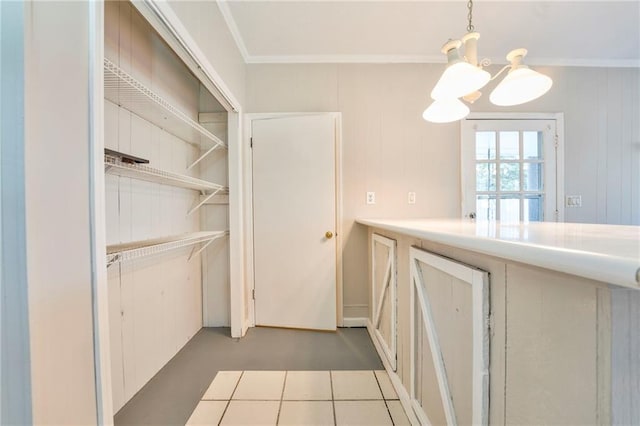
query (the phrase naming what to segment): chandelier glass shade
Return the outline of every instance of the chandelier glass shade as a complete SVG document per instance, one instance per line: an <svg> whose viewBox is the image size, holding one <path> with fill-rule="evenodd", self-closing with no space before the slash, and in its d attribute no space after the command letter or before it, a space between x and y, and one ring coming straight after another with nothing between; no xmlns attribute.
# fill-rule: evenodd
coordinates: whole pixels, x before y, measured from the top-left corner
<svg viewBox="0 0 640 426"><path fill-rule="evenodd" d="M549 91L553 83L551 78L533 70L520 62L526 53L526 49L517 49L509 53L507 57L511 62L511 68L508 74L492 92L490 95L490 101L494 104L500 106L510 106L522 104L536 99Z"/></svg>
<svg viewBox="0 0 640 426"><path fill-rule="evenodd" d="M459 120L467 116L470 111L469 107L457 98L447 98L434 101L423 113L423 118L427 121L437 123L446 123Z"/></svg>
<svg viewBox="0 0 640 426"><path fill-rule="evenodd" d="M512 50L505 59L510 63L493 76L482 67L491 64L487 59L478 64L477 45L480 34L473 31L472 18L473 1L468 2L469 16L469 24L467 28L468 33L459 40L449 40L442 48L442 53L447 54L447 66L431 92L431 98L435 101L423 112L423 118L428 121L438 123L445 123L459 120L467 116L471 110L460 99L472 103L481 96L480 90L490 82L500 76L504 71L509 70L506 76L495 88L490 95L490 101L494 104L500 106L512 106L522 104L536 99L549 91L553 83L551 78L533 70L523 64L523 58L527 55L527 50L523 48ZM460 48L464 45L464 57L460 53Z"/></svg>
<svg viewBox="0 0 640 426"><path fill-rule="evenodd" d="M491 80L491 75L486 71L460 58L459 52L459 48L462 43L458 39L445 44L442 51L447 54L449 63L436 85L431 92L432 99L437 100L456 98L460 98L476 91L485 86Z"/></svg>

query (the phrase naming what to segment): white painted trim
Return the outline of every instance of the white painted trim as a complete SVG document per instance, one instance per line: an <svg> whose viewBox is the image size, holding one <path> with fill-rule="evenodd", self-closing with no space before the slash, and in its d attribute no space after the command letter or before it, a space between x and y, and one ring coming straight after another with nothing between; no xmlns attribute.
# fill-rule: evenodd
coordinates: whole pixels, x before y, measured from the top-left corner
<svg viewBox="0 0 640 426"><path fill-rule="evenodd" d="M375 309L372 313L373 325L375 330L374 334L379 341L390 364L394 372L397 368L397 272L396 241L373 232L371 242L371 308ZM382 290L377 288L376 278L375 274L376 268L376 244L380 244L388 248L387 266L382 284ZM391 342L386 342L379 329L381 310L387 296L391 302L391 317L389 317L391 330ZM376 301L378 293L382 296Z"/></svg>
<svg viewBox="0 0 640 426"><path fill-rule="evenodd" d="M89 80L89 133L88 138L89 150L89 188L90 206L91 270L93 335L96 409L98 425L112 425L114 412L112 387L108 282L107 275L106 252L107 241L106 237L105 198L104 153L104 74L103 69L104 47L104 2L88 2L89 35Z"/></svg>
<svg viewBox="0 0 640 426"><path fill-rule="evenodd" d="M337 249L336 256L337 286L336 310L338 327L342 326L344 322L343 267L343 257L342 257L344 245L346 241L342 234L343 228L343 174L342 135L342 113L334 113L335 129L335 142L336 168L335 172L336 176L336 210L337 214L335 227L336 226Z"/></svg>
<svg viewBox="0 0 640 426"><path fill-rule="evenodd" d="M426 329L445 414L449 425L456 425L455 412L448 386L447 376L429 301L424 284L424 279L418 263L423 263L451 275L472 286L473 350L472 407L472 424L487 425L489 421L489 341L490 337L489 322L489 282L488 273L411 246L409 258L411 271L410 314L410 378L411 382L410 396L417 415L423 422L429 420L415 397L416 393L415 386L416 373L415 369L416 351L415 339L416 325L415 298L417 294L424 325Z"/></svg>
<svg viewBox="0 0 640 426"><path fill-rule="evenodd" d="M367 330L379 356L395 390L411 425L422 425L430 423L419 422L412 407L410 396L397 373L392 368L388 361L384 356L383 350L379 342L374 338L374 329L372 323L367 319Z"/></svg>
<svg viewBox="0 0 640 426"><path fill-rule="evenodd" d="M565 145L565 132L564 113L555 113L556 127L556 131L558 143L556 154L556 164L557 168L556 179L556 194L558 214L558 222L564 222L565 218L565 170L566 168L564 151Z"/></svg>
<svg viewBox="0 0 640 426"><path fill-rule="evenodd" d="M246 64L287 64L338 63L347 64L356 63L379 64L446 64L446 58L442 55L435 56L431 55L248 55L245 59ZM557 67L578 67L631 68L640 68L640 60L632 59L572 59L527 57L527 64L536 67L550 66ZM489 59L493 65L506 65L504 57L494 57Z"/></svg>
<svg viewBox="0 0 640 426"><path fill-rule="evenodd" d="M229 104L224 106L228 110L231 109L237 112L241 112L241 104L209 61L187 29L175 13L168 2L163 1L143 0L132 0L132 3L155 28L159 29L150 17L155 16L163 26L164 31L159 31L165 40L171 41L171 37L181 46L182 46L191 59L195 62L204 75L225 99L220 101L224 105L225 101Z"/></svg>
<svg viewBox="0 0 640 426"><path fill-rule="evenodd" d="M552 120L557 119L559 115L563 115L563 113L551 113L529 112L471 112L464 120Z"/></svg>
<svg viewBox="0 0 640 426"><path fill-rule="evenodd" d="M0 2L0 38L4 45L0 47L0 265L0 424L33 424L30 350L29 289L27 265L25 199L25 81L26 74L25 63L25 39L30 31L29 18L32 5L27 2Z"/></svg>
<svg viewBox="0 0 640 426"><path fill-rule="evenodd" d="M248 52L246 45L243 39L239 29L236 23L232 13L226 1L222 0L215 0L226 24L245 63L248 63L251 56Z"/></svg>
<svg viewBox="0 0 640 426"><path fill-rule="evenodd" d="M228 159L229 199L229 237L230 293L230 314L231 336L235 338L242 337L246 334L248 326L245 314L245 290L246 276L245 263L246 259L245 252L245 229L243 221L244 214L243 191L243 180L242 167L243 163L242 134L243 127L242 123L243 115L229 110L227 118L228 128L227 140L228 144Z"/></svg>
<svg viewBox="0 0 640 426"><path fill-rule="evenodd" d="M345 241L342 234L343 195L342 166L342 127L341 112L306 112L304 113L250 113L244 114L243 125L243 141L242 146L245 153L242 172L244 182L243 189L243 199L246 215L244 219L245 232L244 236L246 261L245 266L245 274L250 286L249 290L255 290L254 252L253 215L253 168L251 151L252 124L253 120L259 120L288 117L315 115L328 115L334 118L337 127L335 144L336 162L336 253L336 325L340 326L345 324L344 311L342 303L343 283L342 253ZM247 296L242 302L249 304L249 326L255 327L255 302Z"/></svg>
<svg viewBox="0 0 640 426"><path fill-rule="evenodd" d="M434 56L430 55L334 55L250 55L247 59L247 64L293 64L334 63L342 63L346 64L355 63L383 64L392 63L406 63L421 64L425 63L446 64L446 57L443 55Z"/></svg>
<svg viewBox="0 0 640 426"><path fill-rule="evenodd" d="M349 327L367 327L369 322L369 319L365 317L347 317L343 318L343 323L342 327L348 328Z"/></svg>
<svg viewBox="0 0 640 426"><path fill-rule="evenodd" d="M564 222L564 216L565 212L564 201L565 191L564 186L565 174L564 151L564 141L565 137L564 126L564 113L529 113L525 112L521 113L481 112L472 112L465 119L461 121L460 133L461 155L461 217L465 218L466 195L475 191L475 175L471 176L468 173L471 169L469 165L474 163L473 152L465 147L464 141L471 137L471 133L473 130L467 123L471 121L481 121L488 120L492 121L529 120L546 120L555 121L555 133L557 136L558 145L554 160L556 171L553 185L554 187L553 194L556 201L556 208L558 212L557 219L558 222ZM545 219L548 215L545 210Z"/></svg>

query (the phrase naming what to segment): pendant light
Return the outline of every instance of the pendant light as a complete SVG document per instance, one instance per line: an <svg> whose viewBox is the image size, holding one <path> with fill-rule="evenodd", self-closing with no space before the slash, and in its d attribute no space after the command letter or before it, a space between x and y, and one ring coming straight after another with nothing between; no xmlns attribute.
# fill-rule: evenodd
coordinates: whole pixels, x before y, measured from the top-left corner
<svg viewBox="0 0 640 426"><path fill-rule="evenodd" d="M468 115L470 110L459 98L471 104L481 96L480 89L508 69L508 74L492 92L489 100L497 106L510 106L517 105L531 101L545 94L552 87L552 79L531 69L522 62L527 53L527 49L517 49L510 52L506 57L510 64L504 67L493 77L482 67L491 64L486 59L479 63L477 53L477 44L480 34L474 31L474 27L472 23L473 0L469 0L467 5L468 11L468 20L467 33L459 40L449 40L440 50L447 55L447 67L434 87L431 93L431 98L435 101L423 112L423 118L428 121L438 123L445 123L460 120ZM465 50L463 57L460 53L460 49L463 45Z"/></svg>

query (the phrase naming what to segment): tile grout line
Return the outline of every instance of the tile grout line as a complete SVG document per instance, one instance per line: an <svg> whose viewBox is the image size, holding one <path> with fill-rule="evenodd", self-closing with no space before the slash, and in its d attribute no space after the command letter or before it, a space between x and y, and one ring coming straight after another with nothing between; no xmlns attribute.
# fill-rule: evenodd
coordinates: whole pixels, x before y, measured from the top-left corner
<svg viewBox="0 0 640 426"><path fill-rule="evenodd" d="M382 396L382 400L383 400L391 421L392 425L396 425L395 424L392 414L391 416L391 412L387 403L387 399L386 399L379 380L375 370L371 370L375 378L376 382L377 383Z"/></svg>
<svg viewBox="0 0 640 426"><path fill-rule="evenodd" d="M332 372L333 371L329 370L330 383L331 393L331 398L333 413L334 426L337 426L337 421L335 403L333 384Z"/></svg>
<svg viewBox="0 0 640 426"><path fill-rule="evenodd" d="M280 417L283 402L284 392L285 390L288 373L288 371L285 371L285 375L282 388L280 401L279 404L278 412L276 420L276 425L278 425Z"/></svg>
<svg viewBox="0 0 640 426"><path fill-rule="evenodd" d="M240 377L239 377L232 393L229 397L229 400L227 400L227 403L218 423L218 426L220 425L229 407L230 403L233 398L233 396L235 393L244 374L244 370L242 371L241 372ZM219 370L217 374L216 372L216 377L220 372ZM215 381L215 376L214 379Z"/></svg>

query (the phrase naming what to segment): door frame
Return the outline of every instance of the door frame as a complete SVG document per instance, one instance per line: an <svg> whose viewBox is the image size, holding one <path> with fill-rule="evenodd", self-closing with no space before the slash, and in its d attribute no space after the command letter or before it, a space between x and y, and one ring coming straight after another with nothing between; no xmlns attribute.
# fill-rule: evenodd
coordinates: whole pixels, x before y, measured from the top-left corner
<svg viewBox="0 0 640 426"><path fill-rule="evenodd" d="M565 139L564 128L564 113L542 113L524 112L512 113L490 112L476 112L470 114L460 122L460 169L461 173L460 200L460 217L465 219L465 192L463 175L465 172L464 147L465 128L464 123L471 120L555 120L556 124L556 176L555 191L557 214L556 222L564 222L565 206L565 198L564 175L565 166L564 157L564 143Z"/></svg>
<svg viewBox="0 0 640 426"><path fill-rule="evenodd" d="M335 232L336 248L336 323L338 327L343 327L343 278L342 255L343 248L342 227L343 210L342 191L343 184L342 179L342 117L340 112L312 112L294 113L248 113L243 115L243 141L242 146L243 168L243 203L245 207L245 215L244 220L246 256L245 273L247 286L244 299L242 300L243 310L248 315L243 322L242 336L246 333L248 327L255 327L255 302L252 295L255 288L253 216L253 162L251 152L252 124L254 120L261 120L301 116L320 115L333 117L335 124L335 149L336 203L336 227Z"/></svg>

